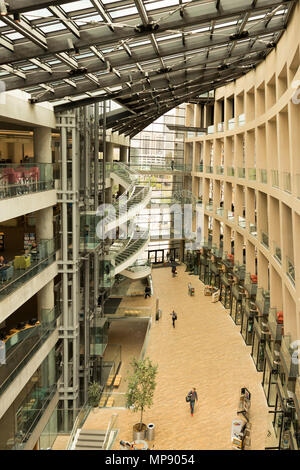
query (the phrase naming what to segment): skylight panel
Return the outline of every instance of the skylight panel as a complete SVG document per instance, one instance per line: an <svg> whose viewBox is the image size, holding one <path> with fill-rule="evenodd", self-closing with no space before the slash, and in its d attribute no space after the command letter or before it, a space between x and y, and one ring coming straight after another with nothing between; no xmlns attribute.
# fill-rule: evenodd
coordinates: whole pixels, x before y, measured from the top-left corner
<svg viewBox="0 0 300 470"><path fill-rule="evenodd" d="M145 4L145 7L147 11L152 11L152 10L164 8L169 7L176 5L177 6L179 5L178 0L159 0L161 1L157 1Z"/></svg>
<svg viewBox="0 0 300 470"><path fill-rule="evenodd" d="M50 24L42 26L39 26L39 29L43 31L45 33L54 32L62 30L64 30L67 28L61 23L53 23L55 24Z"/></svg>
<svg viewBox="0 0 300 470"><path fill-rule="evenodd" d="M119 8L114 11L111 11L109 12L112 18L118 18L133 15L138 14L138 11L136 7L129 7L131 8L127 8L121 9Z"/></svg>
<svg viewBox="0 0 300 470"><path fill-rule="evenodd" d="M87 15L86 17L82 17L77 19L73 19L73 21L78 25L76 26L80 26L84 24L92 23L103 22L103 20L101 16L100 15L96 15L90 16Z"/></svg>
<svg viewBox="0 0 300 470"><path fill-rule="evenodd" d="M93 8L93 7L92 3L88 0L82 0L78 1L74 1L66 4L61 5L61 8L66 12L72 12L85 9Z"/></svg>
<svg viewBox="0 0 300 470"><path fill-rule="evenodd" d="M163 41L171 39L174 39L182 36L181 35L179 32L178 34L174 34L162 37L157 37L156 39L159 43L159 41Z"/></svg>
<svg viewBox="0 0 300 470"><path fill-rule="evenodd" d="M53 15L48 9L44 8L42 9L36 10L29 12L27 12L23 13L23 17L24 15L28 20L32 21L36 19L40 19L53 16Z"/></svg>
<svg viewBox="0 0 300 470"><path fill-rule="evenodd" d="M4 35L11 40L16 40L24 38L25 37L21 34L17 32L13 33L11 33Z"/></svg>

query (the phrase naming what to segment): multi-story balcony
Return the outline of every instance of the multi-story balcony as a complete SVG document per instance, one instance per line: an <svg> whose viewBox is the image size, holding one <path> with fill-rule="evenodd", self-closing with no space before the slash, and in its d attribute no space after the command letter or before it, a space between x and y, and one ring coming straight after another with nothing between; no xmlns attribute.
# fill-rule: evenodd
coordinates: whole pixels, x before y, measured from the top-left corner
<svg viewBox="0 0 300 470"><path fill-rule="evenodd" d="M53 165L49 164L34 163L32 164L0 164L0 221L11 219L27 213L39 210L56 204L57 200L56 193L54 190Z"/></svg>
<svg viewBox="0 0 300 470"><path fill-rule="evenodd" d="M59 247L57 238L48 240L42 240L37 245L28 255L20 256L16 256L13 262L11 262L0 271L0 278L2 282L0 285L0 306L1 304L0 320L3 321L14 311L18 308L37 292L57 274L56 253ZM19 291L16 297L16 291Z"/></svg>

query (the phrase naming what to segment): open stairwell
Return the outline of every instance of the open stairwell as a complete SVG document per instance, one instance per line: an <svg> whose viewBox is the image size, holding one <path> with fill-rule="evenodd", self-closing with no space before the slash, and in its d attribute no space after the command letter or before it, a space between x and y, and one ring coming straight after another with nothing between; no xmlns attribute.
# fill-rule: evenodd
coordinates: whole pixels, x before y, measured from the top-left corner
<svg viewBox="0 0 300 470"><path fill-rule="evenodd" d="M91 430L81 429L79 432L76 442L75 449L73 450L103 450L103 446L106 434L106 430Z"/></svg>

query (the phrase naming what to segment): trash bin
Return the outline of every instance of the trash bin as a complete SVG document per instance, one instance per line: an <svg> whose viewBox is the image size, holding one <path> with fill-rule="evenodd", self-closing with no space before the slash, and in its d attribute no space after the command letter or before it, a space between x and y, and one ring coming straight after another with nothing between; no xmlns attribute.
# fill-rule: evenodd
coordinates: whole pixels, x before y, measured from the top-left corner
<svg viewBox="0 0 300 470"><path fill-rule="evenodd" d="M153 423L150 423L147 425L146 438L148 441L153 441L155 436L155 425Z"/></svg>

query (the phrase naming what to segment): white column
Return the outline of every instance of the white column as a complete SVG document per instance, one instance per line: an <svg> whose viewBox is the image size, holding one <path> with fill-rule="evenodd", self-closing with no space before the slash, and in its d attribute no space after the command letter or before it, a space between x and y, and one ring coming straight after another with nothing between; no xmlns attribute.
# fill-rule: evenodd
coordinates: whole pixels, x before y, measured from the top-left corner
<svg viewBox="0 0 300 470"><path fill-rule="evenodd" d="M34 149L35 161L39 163L52 163L52 151L51 138L52 140L51 133L51 128L42 127L34 129Z"/></svg>
<svg viewBox="0 0 300 470"><path fill-rule="evenodd" d="M128 147L122 146L120 146L120 161L126 164L128 163Z"/></svg>

